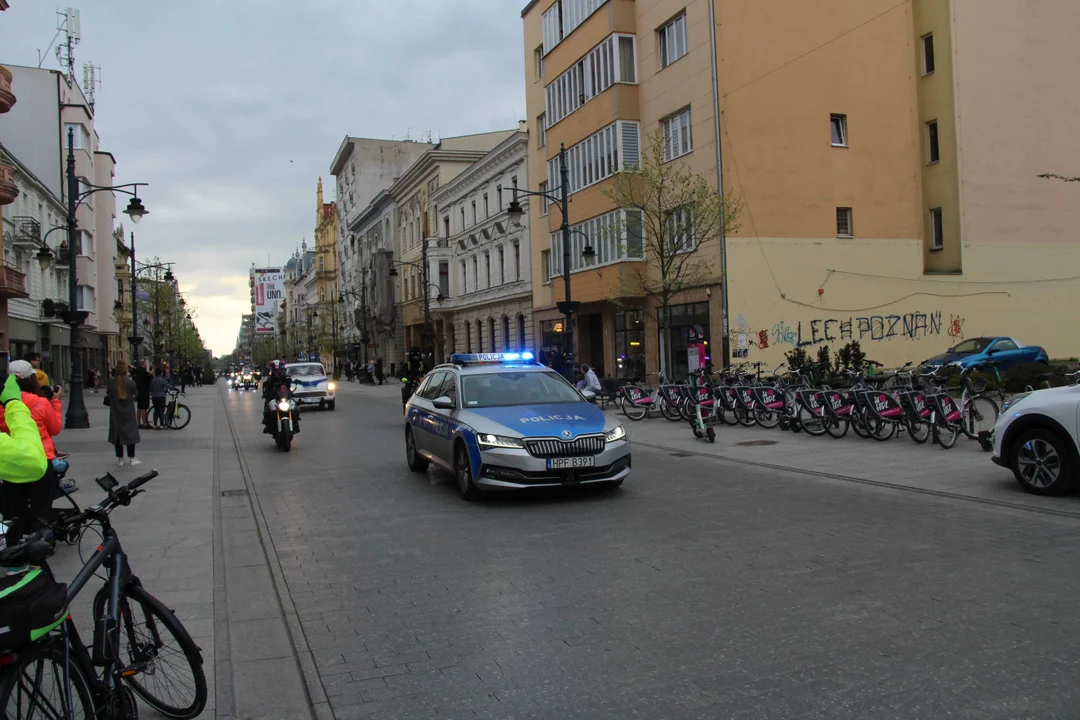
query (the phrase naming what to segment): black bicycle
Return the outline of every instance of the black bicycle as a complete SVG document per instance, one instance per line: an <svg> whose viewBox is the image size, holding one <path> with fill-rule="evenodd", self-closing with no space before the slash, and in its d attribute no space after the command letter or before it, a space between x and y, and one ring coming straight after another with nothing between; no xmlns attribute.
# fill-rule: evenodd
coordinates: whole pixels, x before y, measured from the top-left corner
<svg viewBox="0 0 1080 720"><path fill-rule="evenodd" d="M179 390L172 390L166 406L165 417L165 426L170 429L179 430L184 428L190 423L191 417L190 409L184 404L179 402L179 396L185 394Z"/></svg>
<svg viewBox="0 0 1080 720"><path fill-rule="evenodd" d="M154 470L122 486L109 473L96 481L109 495L105 500L82 511L82 520L100 527L102 537L100 545L66 590L68 605L102 567L107 578L92 602L95 625L91 648L84 644L68 611L52 625L30 632L28 645L0 656L0 716L6 720L72 720L79 718L130 720L138 717L135 694L156 710L172 718L194 718L204 709L208 696L201 652L174 613L146 590L131 569L108 515L118 506L129 506L133 497L145 491L137 489L158 475ZM0 566L38 565L52 579L46 560L54 553L55 539L49 529L27 536L21 543L0 552Z"/></svg>

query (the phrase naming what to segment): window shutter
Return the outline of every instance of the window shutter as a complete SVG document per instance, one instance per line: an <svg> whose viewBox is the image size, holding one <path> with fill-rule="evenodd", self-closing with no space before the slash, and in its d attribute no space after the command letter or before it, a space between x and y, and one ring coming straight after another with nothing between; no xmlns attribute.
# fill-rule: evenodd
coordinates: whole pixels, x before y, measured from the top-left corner
<svg viewBox="0 0 1080 720"><path fill-rule="evenodd" d="M622 130L622 145L623 165L624 169L636 168L639 164L640 158L639 124L631 122L622 122L621 126Z"/></svg>

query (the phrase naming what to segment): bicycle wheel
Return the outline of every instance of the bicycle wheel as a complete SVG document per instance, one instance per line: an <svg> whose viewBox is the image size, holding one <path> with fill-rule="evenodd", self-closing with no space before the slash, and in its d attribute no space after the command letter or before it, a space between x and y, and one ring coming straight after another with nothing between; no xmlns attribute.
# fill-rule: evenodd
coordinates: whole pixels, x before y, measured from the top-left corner
<svg viewBox="0 0 1080 720"><path fill-rule="evenodd" d="M661 397L660 402L660 408L663 415L666 419L672 422L678 422L682 420L680 409L668 401L666 397Z"/></svg>
<svg viewBox="0 0 1080 720"><path fill-rule="evenodd" d="M97 716L88 682L74 663L67 663L70 693L66 692L64 650L62 639L57 638L38 643L19 653L14 663L5 668L3 681L0 685L0 716L8 720L21 720L33 718L66 720L70 717L79 720L90 720Z"/></svg>
<svg viewBox="0 0 1080 720"><path fill-rule="evenodd" d="M820 436L826 433L825 421L821 416L814 413L805 406L800 404L797 417L799 426L810 435L815 436Z"/></svg>
<svg viewBox="0 0 1080 720"><path fill-rule="evenodd" d="M745 427L751 427L757 423L757 419L753 410L741 407L738 407L735 411L736 418L739 424Z"/></svg>
<svg viewBox="0 0 1080 720"><path fill-rule="evenodd" d="M191 413L188 407L182 403L177 403L174 410L170 414L167 425L172 429L177 430L183 429L190 423L191 417Z"/></svg>
<svg viewBox="0 0 1080 720"><path fill-rule="evenodd" d="M914 420L909 416L905 415L904 420L904 424L912 440L919 444L926 443L931 434L931 430L930 423Z"/></svg>
<svg viewBox="0 0 1080 720"><path fill-rule="evenodd" d="M988 432L993 429L999 414L998 405L988 396L976 396L970 400L964 411L961 426L963 433L971 439L978 439L980 432Z"/></svg>
<svg viewBox="0 0 1080 720"><path fill-rule="evenodd" d="M137 585L127 585L121 600L121 630L119 659L128 684L146 703L163 714L173 718L194 718L202 712L207 700L207 687L200 651L176 616L145 589ZM104 585L94 599L94 617L101 617L106 611L108 586Z"/></svg>
<svg viewBox="0 0 1080 720"><path fill-rule="evenodd" d="M635 421L641 421L646 415L649 409L644 405L637 405L631 402L624 400L622 410L626 417Z"/></svg>
<svg viewBox="0 0 1080 720"><path fill-rule="evenodd" d="M842 438L846 435L851 424L848 419L836 416L828 416L825 421L825 431L832 437L838 439Z"/></svg>
<svg viewBox="0 0 1080 720"><path fill-rule="evenodd" d="M957 426L951 425L949 422L939 415L932 428L933 441L945 449L950 449L954 447L960 432Z"/></svg>

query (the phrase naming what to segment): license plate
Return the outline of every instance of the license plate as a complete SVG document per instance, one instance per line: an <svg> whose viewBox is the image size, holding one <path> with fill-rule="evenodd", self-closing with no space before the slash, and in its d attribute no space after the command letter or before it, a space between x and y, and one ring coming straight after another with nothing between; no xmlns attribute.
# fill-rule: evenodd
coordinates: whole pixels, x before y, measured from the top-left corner
<svg viewBox="0 0 1080 720"><path fill-rule="evenodd" d="M568 457L566 458L548 458L547 463L548 469L565 469L570 468L595 467L595 457Z"/></svg>

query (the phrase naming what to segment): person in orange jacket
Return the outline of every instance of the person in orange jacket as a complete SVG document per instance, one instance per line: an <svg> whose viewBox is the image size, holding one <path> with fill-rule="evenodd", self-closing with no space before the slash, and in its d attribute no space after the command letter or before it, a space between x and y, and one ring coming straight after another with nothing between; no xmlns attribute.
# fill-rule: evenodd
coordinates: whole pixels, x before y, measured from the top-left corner
<svg viewBox="0 0 1080 720"><path fill-rule="evenodd" d="M62 412L61 389L50 387L43 391L39 384L35 370L27 361L18 360L10 362L9 373L15 375L20 388L23 402L29 410L38 427L43 447L47 458L50 462L56 458L57 452L52 438L62 431ZM0 431L8 432L1 408L0 410Z"/></svg>
<svg viewBox="0 0 1080 720"><path fill-rule="evenodd" d="M16 543L32 526L38 516L51 507L55 491L45 480L50 473L55 475L45 455L38 429L29 410L22 400L22 393L15 375L8 374L0 394L0 405L4 410L4 423L9 431L0 434L0 481L0 511L8 525L6 540L9 545Z"/></svg>

